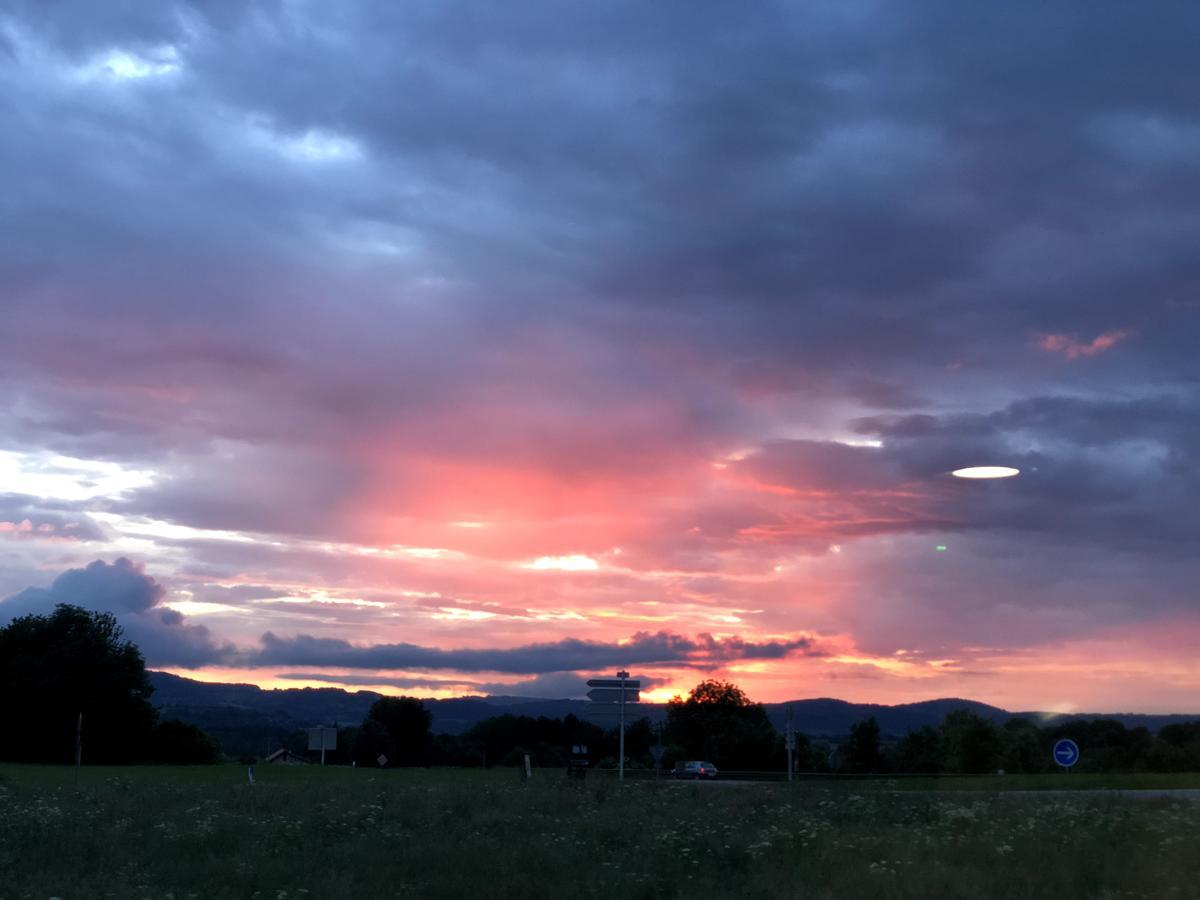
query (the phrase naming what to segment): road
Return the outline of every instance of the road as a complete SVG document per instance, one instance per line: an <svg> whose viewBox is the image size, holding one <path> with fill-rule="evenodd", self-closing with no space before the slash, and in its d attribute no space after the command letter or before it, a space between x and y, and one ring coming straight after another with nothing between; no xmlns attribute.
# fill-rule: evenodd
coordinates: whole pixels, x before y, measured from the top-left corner
<svg viewBox="0 0 1200 900"><path fill-rule="evenodd" d="M909 794L920 795L981 796L1013 795L1017 796L1086 797L1117 797L1137 799L1153 799L1170 798L1200 801L1200 789L1128 789L1083 788L1075 790L1055 789L1032 790L1024 789L982 790L960 789L929 790L925 789L891 790L887 793L900 795ZM715 787L743 787L759 785L779 785L787 782L759 780L721 778L716 780L664 779L664 783L680 785L709 784ZM866 792L872 789L863 787Z"/></svg>

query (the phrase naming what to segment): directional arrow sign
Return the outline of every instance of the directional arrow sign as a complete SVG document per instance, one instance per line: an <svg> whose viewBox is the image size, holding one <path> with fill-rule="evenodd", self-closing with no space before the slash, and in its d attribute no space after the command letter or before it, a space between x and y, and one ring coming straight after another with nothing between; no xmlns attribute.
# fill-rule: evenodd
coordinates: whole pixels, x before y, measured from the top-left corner
<svg viewBox="0 0 1200 900"><path fill-rule="evenodd" d="M615 688L597 688L589 691L587 695L588 699L597 702L604 702L619 703L622 699L622 690L619 687ZM624 691L624 701L627 703L634 703L639 702L640 695L637 689L630 690L628 689Z"/></svg>
<svg viewBox="0 0 1200 900"><path fill-rule="evenodd" d="M588 688L622 688L636 690L640 689L640 680L634 679L626 679L623 681L620 679L592 679L587 681Z"/></svg>
<svg viewBox="0 0 1200 900"><path fill-rule="evenodd" d="M1078 762L1080 752L1076 743L1070 739L1060 739L1055 744L1053 750L1053 757L1056 763L1062 767L1069 768Z"/></svg>

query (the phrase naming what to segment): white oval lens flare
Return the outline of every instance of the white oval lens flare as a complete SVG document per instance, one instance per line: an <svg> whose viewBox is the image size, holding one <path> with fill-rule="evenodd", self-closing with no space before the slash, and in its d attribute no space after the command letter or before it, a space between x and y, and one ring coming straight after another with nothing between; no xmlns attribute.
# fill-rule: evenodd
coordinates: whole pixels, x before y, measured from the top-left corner
<svg viewBox="0 0 1200 900"><path fill-rule="evenodd" d="M998 466L977 466L954 470L951 474L956 477L970 479L989 479L1006 478L1018 475L1021 471L1017 468Z"/></svg>

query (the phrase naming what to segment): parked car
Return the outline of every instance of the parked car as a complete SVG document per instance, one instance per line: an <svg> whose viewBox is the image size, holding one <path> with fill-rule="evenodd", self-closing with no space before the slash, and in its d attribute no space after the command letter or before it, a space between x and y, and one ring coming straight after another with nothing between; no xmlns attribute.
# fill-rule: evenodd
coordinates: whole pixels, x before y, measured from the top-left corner
<svg viewBox="0 0 1200 900"><path fill-rule="evenodd" d="M711 762L703 761L684 761L677 763L673 774L677 778L707 779L717 778L718 770Z"/></svg>

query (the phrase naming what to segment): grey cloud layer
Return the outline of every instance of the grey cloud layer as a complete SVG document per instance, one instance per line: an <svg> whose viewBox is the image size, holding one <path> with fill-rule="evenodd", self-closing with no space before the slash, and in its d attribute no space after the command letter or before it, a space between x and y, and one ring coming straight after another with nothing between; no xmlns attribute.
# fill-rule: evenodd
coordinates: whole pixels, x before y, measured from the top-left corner
<svg viewBox="0 0 1200 900"><path fill-rule="evenodd" d="M804 637L785 641L752 642L736 638L718 639L704 634L691 638L666 632L636 634L625 644L571 639L504 649L469 649L447 650L403 644L356 645L344 640L301 635L286 639L269 632L263 634L260 650L245 661L254 665L322 666L373 669L442 669L466 672L501 672L515 674L537 674L591 669L602 672L614 666L649 664L713 667L740 659L781 659L793 653L820 655L812 640Z"/></svg>

